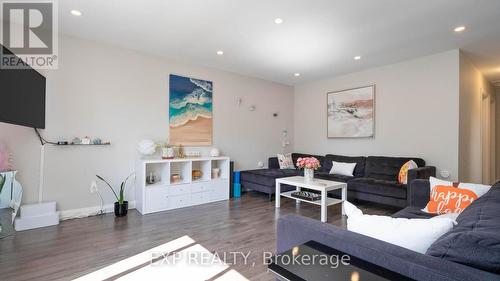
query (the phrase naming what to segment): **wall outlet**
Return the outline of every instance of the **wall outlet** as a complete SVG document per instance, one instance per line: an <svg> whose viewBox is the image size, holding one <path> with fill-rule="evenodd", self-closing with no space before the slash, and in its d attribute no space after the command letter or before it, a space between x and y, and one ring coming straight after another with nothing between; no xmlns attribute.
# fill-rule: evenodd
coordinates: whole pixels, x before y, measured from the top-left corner
<svg viewBox="0 0 500 281"><path fill-rule="evenodd" d="M440 173L441 177L445 179L449 178L451 175L451 173L447 170L441 170Z"/></svg>

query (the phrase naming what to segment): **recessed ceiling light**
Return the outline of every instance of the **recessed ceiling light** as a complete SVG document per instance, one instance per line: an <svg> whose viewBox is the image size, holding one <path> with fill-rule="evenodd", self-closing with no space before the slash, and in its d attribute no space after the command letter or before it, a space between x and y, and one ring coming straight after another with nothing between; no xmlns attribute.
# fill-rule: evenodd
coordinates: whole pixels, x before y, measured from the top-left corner
<svg viewBox="0 0 500 281"><path fill-rule="evenodd" d="M356 56L355 55L354 60L360 60L361 58L361 56Z"/></svg>
<svg viewBox="0 0 500 281"><path fill-rule="evenodd" d="M457 32L461 32L465 30L467 28L464 26L459 26L455 28L454 31Z"/></svg>
<svg viewBox="0 0 500 281"><path fill-rule="evenodd" d="M82 14L82 12L78 10L71 10L70 13L75 16L81 16Z"/></svg>
<svg viewBox="0 0 500 281"><path fill-rule="evenodd" d="M277 18L273 21L277 24L279 24L283 23L283 19L281 18Z"/></svg>
<svg viewBox="0 0 500 281"><path fill-rule="evenodd" d="M225 53L221 50L220 50L215 53L218 53L216 54L220 56L224 54Z"/></svg>
<svg viewBox="0 0 500 281"><path fill-rule="evenodd" d="M300 73L294 73L294 74L295 77L299 77L300 75Z"/></svg>

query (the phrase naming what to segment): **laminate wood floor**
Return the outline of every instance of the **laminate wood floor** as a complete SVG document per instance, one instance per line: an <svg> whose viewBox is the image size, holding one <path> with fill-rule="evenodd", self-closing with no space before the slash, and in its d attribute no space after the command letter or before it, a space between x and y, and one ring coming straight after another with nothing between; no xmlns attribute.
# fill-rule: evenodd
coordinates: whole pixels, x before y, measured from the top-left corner
<svg viewBox="0 0 500 281"><path fill-rule="evenodd" d="M65 221L56 226L20 232L15 235L0 240L0 280L71 280L121 260L183 236L187 235L209 250L219 253L237 251L252 252L249 259L251 264L255 261L255 266L236 264L231 267L250 280L274 280L272 274L268 273L266 266L262 264L262 251L275 251L275 231L277 219L282 214L294 213L317 219L321 216L319 206L303 203L296 205L292 199L282 198L281 209L275 209L274 202L269 202L267 196L259 193L247 192L239 199L235 199L142 216L136 210L131 210L126 218L115 218L113 214ZM398 211L380 205L359 203L358 205L365 213L387 215ZM345 221L340 214L340 205L335 205L328 208L328 223L344 226Z"/></svg>

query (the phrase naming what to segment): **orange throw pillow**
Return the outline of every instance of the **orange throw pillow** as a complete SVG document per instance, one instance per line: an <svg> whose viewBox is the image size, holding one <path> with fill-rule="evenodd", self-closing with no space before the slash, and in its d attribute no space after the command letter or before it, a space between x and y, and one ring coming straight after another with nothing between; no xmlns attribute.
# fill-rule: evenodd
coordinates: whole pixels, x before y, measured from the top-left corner
<svg viewBox="0 0 500 281"><path fill-rule="evenodd" d="M460 213L474 201L479 197L472 191L468 189L459 188L452 186L438 185L433 188L431 192L431 196L430 200L427 205L426 208L429 213L439 214L456 213Z"/></svg>
<svg viewBox="0 0 500 281"><path fill-rule="evenodd" d="M418 168L418 165L412 160L408 160L400 169L400 171L398 177L398 182L401 184L408 184L408 172L409 170Z"/></svg>

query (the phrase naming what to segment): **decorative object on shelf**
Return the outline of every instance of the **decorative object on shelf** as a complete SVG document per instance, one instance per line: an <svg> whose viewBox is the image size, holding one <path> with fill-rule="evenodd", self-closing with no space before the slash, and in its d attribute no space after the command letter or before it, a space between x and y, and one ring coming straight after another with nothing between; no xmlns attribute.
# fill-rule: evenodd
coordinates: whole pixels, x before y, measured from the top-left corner
<svg viewBox="0 0 500 281"><path fill-rule="evenodd" d="M298 158L297 161L296 166L301 169L304 169L304 177L306 181L313 181L314 179L314 170L316 170L321 167L319 160L314 157L305 157L303 158Z"/></svg>
<svg viewBox="0 0 500 281"><path fill-rule="evenodd" d="M100 145L102 144L102 140L99 138L95 138L92 140L92 144L95 145Z"/></svg>
<svg viewBox="0 0 500 281"><path fill-rule="evenodd" d="M156 183L157 179L155 175L151 172L150 173L146 178L147 185L148 184L152 184Z"/></svg>
<svg viewBox="0 0 500 281"><path fill-rule="evenodd" d="M362 138L370 138L374 137L375 99L375 85L357 88L334 92L327 93L327 138Z"/></svg>
<svg viewBox="0 0 500 281"><path fill-rule="evenodd" d="M82 144L82 140L78 137L76 137L72 140L72 144L74 144L78 145Z"/></svg>
<svg viewBox="0 0 500 281"><path fill-rule="evenodd" d="M105 179L98 175L96 175L97 178L107 184L107 185L111 190L116 198L117 202L114 203L114 208L115 216L120 217L126 216L128 211L128 201L124 201L124 192L128 179L135 175L132 173L121 183L119 191L119 195L117 195L117 194L113 188Z"/></svg>
<svg viewBox="0 0 500 281"><path fill-rule="evenodd" d="M156 151L156 145L153 141L148 139L143 139L145 140L141 140L138 144L137 149L142 155L146 155L146 156L154 154Z"/></svg>
<svg viewBox="0 0 500 281"><path fill-rule="evenodd" d="M212 171L212 178L214 179L218 179L220 176L220 169L218 168L213 168Z"/></svg>
<svg viewBox="0 0 500 281"><path fill-rule="evenodd" d="M185 77L171 74L169 78L170 95L169 96L169 109L170 139L172 144L180 144L190 146L208 146L212 145L213 124L212 119L213 113L212 98L213 92L212 87L213 83L209 81Z"/></svg>
<svg viewBox="0 0 500 281"><path fill-rule="evenodd" d="M5 144L1 142L0 143L0 172L10 171L13 169L12 160L12 155Z"/></svg>
<svg viewBox="0 0 500 281"><path fill-rule="evenodd" d="M194 158L201 157L201 152L199 151L189 151L191 152L186 152L186 157L190 158Z"/></svg>
<svg viewBox="0 0 500 281"><path fill-rule="evenodd" d="M179 145L177 149L178 150L177 153L177 157L180 158L185 158L185 156L184 149L182 145Z"/></svg>
<svg viewBox="0 0 500 281"><path fill-rule="evenodd" d="M297 198L306 200L311 201L316 201L321 200L321 195L313 192L301 191L297 191L299 192L295 192L291 193L291 196Z"/></svg>
<svg viewBox="0 0 500 281"><path fill-rule="evenodd" d="M91 139L87 136L85 137L81 140L81 144L86 145L90 145L91 143Z"/></svg>
<svg viewBox="0 0 500 281"><path fill-rule="evenodd" d="M203 175L203 172L200 170L193 170L192 173L192 179L195 180L201 179Z"/></svg>
<svg viewBox="0 0 500 281"><path fill-rule="evenodd" d="M172 174L171 177L171 182L173 183L180 182L182 179L181 175L176 173L174 174Z"/></svg>
<svg viewBox="0 0 500 281"><path fill-rule="evenodd" d="M217 148L213 147L210 151L210 155L213 157L219 157L220 155L220 150Z"/></svg>
<svg viewBox="0 0 500 281"><path fill-rule="evenodd" d="M159 143L156 145L160 148L161 152L162 159L171 159L175 158L175 151L173 147L166 142L164 143Z"/></svg>

